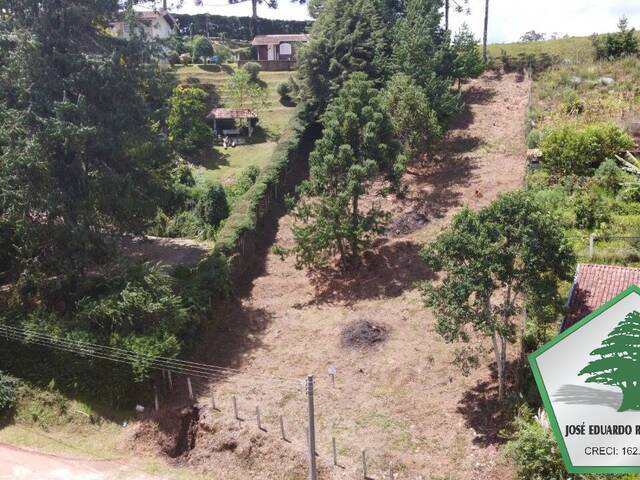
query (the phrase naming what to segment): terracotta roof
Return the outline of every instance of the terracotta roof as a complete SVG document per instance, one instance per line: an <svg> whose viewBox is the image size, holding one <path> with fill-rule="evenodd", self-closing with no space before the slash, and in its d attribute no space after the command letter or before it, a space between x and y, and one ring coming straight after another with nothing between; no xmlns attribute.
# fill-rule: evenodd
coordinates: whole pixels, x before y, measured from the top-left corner
<svg viewBox="0 0 640 480"><path fill-rule="evenodd" d="M568 328L634 284L640 285L640 268L633 268L618 266L586 264L579 264L568 301L568 314L562 325L561 330Z"/></svg>
<svg viewBox="0 0 640 480"><path fill-rule="evenodd" d="M256 113L249 109L236 109L214 108L207 116L207 118L212 119L235 119L254 118L258 118Z"/></svg>
<svg viewBox="0 0 640 480"><path fill-rule="evenodd" d="M275 45L279 44L283 42L308 42L308 35L304 34L283 34L281 35L259 35L254 38L252 42L252 46L265 45Z"/></svg>

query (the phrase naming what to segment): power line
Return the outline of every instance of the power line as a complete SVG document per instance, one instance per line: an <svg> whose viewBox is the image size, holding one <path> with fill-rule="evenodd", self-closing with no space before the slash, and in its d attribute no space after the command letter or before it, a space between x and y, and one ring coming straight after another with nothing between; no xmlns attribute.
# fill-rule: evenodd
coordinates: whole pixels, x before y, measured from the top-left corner
<svg viewBox="0 0 640 480"><path fill-rule="evenodd" d="M274 389L274 384L287 385L291 388L300 386L301 380L261 374L248 374L239 370L158 356L146 355L114 347L94 344L86 342L68 340L29 330L0 324L0 335L4 335L5 338L86 356L106 360L133 365L139 363L151 369L171 371L175 373L210 379L226 379L232 375L241 375L253 382L266 382Z"/></svg>

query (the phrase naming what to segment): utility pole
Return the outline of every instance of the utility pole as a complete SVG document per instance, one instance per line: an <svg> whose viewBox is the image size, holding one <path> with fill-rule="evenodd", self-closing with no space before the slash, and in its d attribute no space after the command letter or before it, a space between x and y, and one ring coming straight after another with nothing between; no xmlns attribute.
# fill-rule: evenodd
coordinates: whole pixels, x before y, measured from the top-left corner
<svg viewBox="0 0 640 480"><path fill-rule="evenodd" d="M315 453L316 452L315 445L315 431L314 398L314 376L309 375L306 381L308 402L308 455L309 473L308 480L317 480L316 458Z"/></svg>

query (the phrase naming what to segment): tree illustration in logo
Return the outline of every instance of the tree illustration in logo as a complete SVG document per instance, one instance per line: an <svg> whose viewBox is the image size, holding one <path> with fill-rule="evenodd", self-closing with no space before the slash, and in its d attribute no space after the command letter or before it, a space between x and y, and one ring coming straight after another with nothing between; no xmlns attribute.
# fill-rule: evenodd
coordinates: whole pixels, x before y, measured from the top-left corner
<svg viewBox="0 0 640 480"><path fill-rule="evenodd" d="M592 351L590 355L600 357L590 362L578 375L590 375L586 382L615 386L621 389L623 394L623 400L618 410L620 412L630 410L640 410L640 312L634 311L628 314L609 334L600 347Z"/></svg>

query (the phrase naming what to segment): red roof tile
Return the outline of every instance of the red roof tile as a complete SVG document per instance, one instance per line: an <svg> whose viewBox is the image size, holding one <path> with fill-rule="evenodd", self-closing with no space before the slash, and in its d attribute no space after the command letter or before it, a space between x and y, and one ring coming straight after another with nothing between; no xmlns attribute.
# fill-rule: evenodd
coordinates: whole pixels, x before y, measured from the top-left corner
<svg viewBox="0 0 640 480"><path fill-rule="evenodd" d="M634 284L640 285L640 268L633 268L618 266L586 264L579 264L577 270L568 304L568 314L562 326L562 330L566 329L610 300Z"/></svg>

